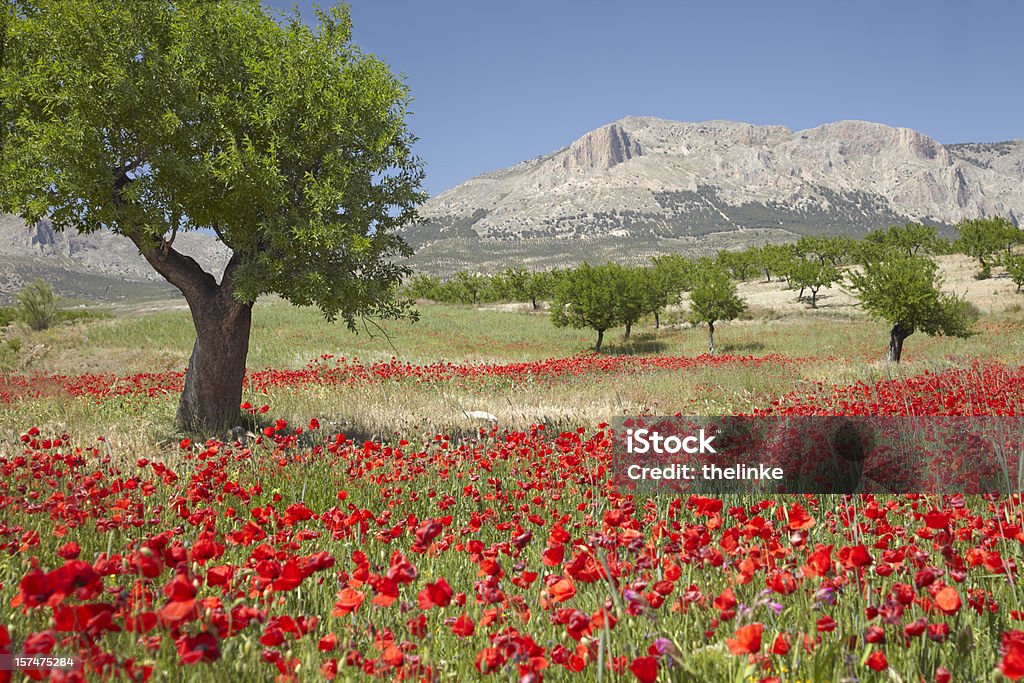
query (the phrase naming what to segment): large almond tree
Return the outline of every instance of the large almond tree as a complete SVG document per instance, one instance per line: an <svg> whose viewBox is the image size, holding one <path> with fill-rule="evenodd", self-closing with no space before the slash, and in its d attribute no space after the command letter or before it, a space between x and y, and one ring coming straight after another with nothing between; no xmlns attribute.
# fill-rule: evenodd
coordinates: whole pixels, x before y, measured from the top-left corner
<svg viewBox="0 0 1024 683"><path fill-rule="evenodd" d="M182 427L206 431L238 421L254 301L272 292L297 305L318 305L328 320L343 319L351 329L360 316L398 317L409 313L408 304L395 298L395 285L407 271L394 259L410 252L393 230L412 219L421 200L422 165L410 152L414 139L406 129L408 90L380 60L361 54L353 44L347 7L318 13L315 28L293 16L273 18L256 0L131 0L5 0L0 51L0 207L33 222L48 216L55 228L83 232L110 230L131 240L154 269L181 292L190 307L196 335L177 415ZM175 247L175 236L190 230L208 230L232 251L223 273L210 273Z"/></svg>

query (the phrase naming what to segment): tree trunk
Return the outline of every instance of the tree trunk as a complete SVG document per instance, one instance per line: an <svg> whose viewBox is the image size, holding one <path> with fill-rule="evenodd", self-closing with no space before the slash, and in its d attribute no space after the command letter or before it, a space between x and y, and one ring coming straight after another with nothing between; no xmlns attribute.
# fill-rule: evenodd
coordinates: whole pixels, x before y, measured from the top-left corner
<svg viewBox="0 0 1024 683"><path fill-rule="evenodd" d="M709 331L708 335L709 353L713 355L715 351L714 344L714 322L709 322Z"/></svg>
<svg viewBox="0 0 1024 683"><path fill-rule="evenodd" d="M770 283L772 282L771 277L770 271L769 269L765 269L764 271L767 279L767 282Z"/></svg>
<svg viewBox="0 0 1024 683"><path fill-rule="evenodd" d="M208 432L237 426L245 372L251 325L252 304L234 301L226 290L218 288L212 294L189 302L197 336L190 359L177 413L177 421L186 429Z"/></svg>
<svg viewBox="0 0 1024 683"><path fill-rule="evenodd" d="M535 311L538 308L537 299L535 296L531 298L532 307Z"/></svg>
<svg viewBox="0 0 1024 683"><path fill-rule="evenodd" d="M238 425L254 301L242 302L234 298L235 276L243 261L242 253L234 251L223 272L220 283L193 258L176 250L173 246L176 230L172 230L170 237L156 241L146 236L140 226L130 226L123 233L132 241L149 264L167 281L181 291L189 306L196 332L196 339L187 369L176 418L181 428L207 433ZM115 169L114 203L120 208L124 203L121 192L131 181L124 169Z"/></svg>
<svg viewBox="0 0 1024 683"><path fill-rule="evenodd" d="M653 313L655 326L654 324L655 330L660 329L660 316L659 311L655 310Z"/></svg>
<svg viewBox="0 0 1024 683"><path fill-rule="evenodd" d="M816 308L816 295L817 291L816 287L811 289L812 294L812 298L811 305L812 308Z"/></svg>
<svg viewBox="0 0 1024 683"><path fill-rule="evenodd" d="M804 297L804 293L805 287L801 287L800 292L798 296L798 301L802 301Z"/></svg>
<svg viewBox="0 0 1024 683"><path fill-rule="evenodd" d="M900 363L903 344L904 340L914 332L897 322L892 328L890 332L890 340L887 361L890 362Z"/></svg>
<svg viewBox="0 0 1024 683"><path fill-rule="evenodd" d="M625 330L623 338L624 341L628 341L630 337L632 322L625 322Z"/></svg>
<svg viewBox="0 0 1024 683"><path fill-rule="evenodd" d="M595 353L600 353L602 346L603 342L604 330L600 329L601 330L597 330L598 334L597 341L594 349Z"/></svg>

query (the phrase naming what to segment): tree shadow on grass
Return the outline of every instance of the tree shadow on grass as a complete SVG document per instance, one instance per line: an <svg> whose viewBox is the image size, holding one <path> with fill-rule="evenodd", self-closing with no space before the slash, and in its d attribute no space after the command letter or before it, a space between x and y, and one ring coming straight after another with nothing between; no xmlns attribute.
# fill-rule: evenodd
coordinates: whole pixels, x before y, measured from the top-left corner
<svg viewBox="0 0 1024 683"><path fill-rule="evenodd" d="M621 337L605 343L602 349L602 354L609 355L642 355L662 353L667 348L666 344L658 339L654 334L646 333L633 334L628 341L623 341Z"/></svg>
<svg viewBox="0 0 1024 683"><path fill-rule="evenodd" d="M765 344L759 341L747 341L749 342L729 343L725 343L717 346L717 350L722 353L736 353L762 351L766 349Z"/></svg>

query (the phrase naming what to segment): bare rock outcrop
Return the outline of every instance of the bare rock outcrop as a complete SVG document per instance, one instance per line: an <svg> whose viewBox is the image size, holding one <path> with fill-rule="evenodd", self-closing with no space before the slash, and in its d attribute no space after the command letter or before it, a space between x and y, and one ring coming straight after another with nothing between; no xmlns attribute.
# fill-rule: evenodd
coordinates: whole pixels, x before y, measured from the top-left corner
<svg viewBox="0 0 1024 683"><path fill-rule="evenodd" d="M840 121L801 131L727 121L679 122L656 118L630 116L587 133L564 149L512 167L480 176L438 195L421 208L422 223L405 229L406 235L419 246L453 238L519 241L532 239L598 237L691 238L730 231L769 229L799 233L864 234L870 229L918 219L948 227L966 218L998 214L1016 221L1024 214L1024 141L944 145L919 131L863 121Z"/></svg>
<svg viewBox="0 0 1024 683"><path fill-rule="evenodd" d="M565 170L572 171L606 170L643 154L640 144L617 122L590 132L575 142L562 154L562 166Z"/></svg>

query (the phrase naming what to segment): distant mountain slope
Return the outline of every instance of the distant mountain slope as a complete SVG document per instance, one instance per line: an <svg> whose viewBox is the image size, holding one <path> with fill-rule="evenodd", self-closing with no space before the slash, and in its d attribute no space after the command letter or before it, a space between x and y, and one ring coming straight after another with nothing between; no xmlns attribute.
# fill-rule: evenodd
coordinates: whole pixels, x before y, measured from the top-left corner
<svg viewBox="0 0 1024 683"><path fill-rule="evenodd" d="M421 210L423 222L405 229L405 236L420 252L413 262L429 270L443 270L456 261L473 262L475 255L527 254L542 261L568 239L598 245L598 251L626 255L632 245L645 244L655 250L681 240L699 250L706 235L721 233L715 244L754 230L771 231L781 240L796 234L863 234L871 229L919 219L947 227L965 218L999 214L1019 223L1024 214L1024 141L943 145L916 131L860 121L843 121L795 132L781 126L761 126L723 121L684 123L654 118L628 117L590 132L561 150L511 167L476 177L429 200ZM489 268L494 257L476 261ZM581 250L566 244L566 253Z"/></svg>
<svg viewBox="0 0 1024 683"><path fill-rule="evenodd" d="M762 126L723 121L684 123L654 118L628 117L590 132L559 151L476 177L429 200L421 209L422 223L405 227L401 233L417 251L411 262L419 269L441 273L464 269L494 271L514 264L542 268L573 264L584 260L638 262L664 252L713 253L719 249L795 239L798 234L863 234L871 229L919 219L946 229L965 218L999 214L1019 224L1024 216L1024 141L943 145L913 130L857 121L843 121L795 132L781 126ZM8 299L23 283L36 277L50 278L65 296L94 299L171 296L176 292L151 269L128 239L109 233L82 235L55 233L46 221L31 228L12 216L0 215L0 300ZM219 275L229 256L227 249L208 234L179 234L174 246L195 257L209 271Z"/></svg>
<svg viewBox="0 0 1024 683"><path fill-rule="evenodd" d="M84 235L54 231L47 220L30 227L14 216L0 214L0 300L8 300L24 283L40 277L51 282L62 296L92 300L148 298L173 295L176 291L159 276L145 261L131 241L122 236L107 232ZM175 242L176 248L194 257L210 272L219 275L229 258L229 251L210 235L192 232L179 235Z"/></svg>

